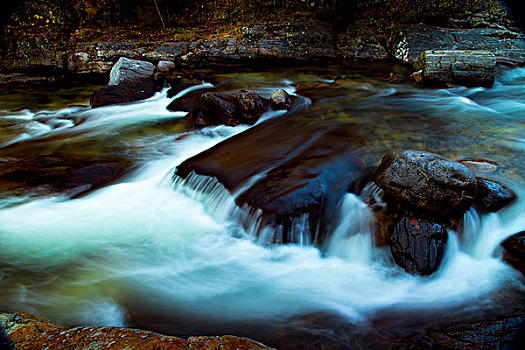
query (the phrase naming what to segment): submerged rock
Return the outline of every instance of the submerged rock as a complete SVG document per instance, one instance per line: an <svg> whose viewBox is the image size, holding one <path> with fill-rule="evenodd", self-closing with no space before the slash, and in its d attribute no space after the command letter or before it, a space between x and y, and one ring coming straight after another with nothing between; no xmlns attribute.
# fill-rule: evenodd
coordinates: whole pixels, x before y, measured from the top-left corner
<svg viewBox="0 0 525 350"><path fill-rule="evenodd" d="M444 255L447 239L447 231L440 225L432 222L428 220L412 216L404 216L394 226L390 238L390 249L396 263L410 273L414 273L422 275L430 275L437 269Z"/></svg>
<svg viewBox="0 0 525 350"><path fill-rule="evenodd" d="M516 194L510 189L505 186L498 183L498 182L482 178L477 178L477 193L475 201L476 207L482 210L490 212L494 212L499 210L511 203L516 199Z"/></svg>
<svg viewBox="0 0 525 350"><path fill-rule="evenodd" d="M476 193L476 176L466 167L459 163L432 153L421 151L408 150L400 153L394 152L385 155L375 173L375 182L384 190L386 194L397 199L405 205L434 213L440 216L459 216L473 204Z"/></svg>
<svg viewBox="0 0 525 350"><path fill-rule="evenodd" d="M7 314L3 312L0 316L0 326L4 330L6 340L17 350L31 350L50 349L63 350L76 349L80 350L95 349L111 349L115 350L128 349L164 349L183 350L192 349L215 350L236 350L245 349L262 350L273 349L250 339L232 336L212 337L191 337L187 340L171 336L167 336L148 331L117 327L80 327L70 328L61 326L42 317L26 313Z"/></svg>
<svg viewBox="0 0 525 350"><path fill-rule="evenodd" d="M519 270L525 275L525 231L522 231L511 236L504 240L501 244L505 249L504 260L506 261Z"/></svg>

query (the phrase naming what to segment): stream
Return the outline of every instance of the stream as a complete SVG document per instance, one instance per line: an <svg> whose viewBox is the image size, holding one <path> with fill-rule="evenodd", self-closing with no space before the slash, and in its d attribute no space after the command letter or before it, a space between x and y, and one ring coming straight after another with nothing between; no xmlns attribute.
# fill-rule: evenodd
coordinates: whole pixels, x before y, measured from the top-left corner
<svg viewBox="0 0 525 350"><path fill-rule="evenodd" d="M354 67L332 66L212 73L219 86L204 83L169 98L165 89L146 101L89 109L86 98L98 87L83 86L61 94L57 104L48 102L49 92L4 91L0 95L0 168L18 160L58 157L62 163L108 156L132 163L124 175L109 184L74 197L50 191L46 186L0 181L0 311L5 312L32 312L66 325L106 325L142 328L177 336L227 334L247 336L276 347L282 343L307 345L310 339L329 339L340 345L350 341L352 332L397 334L420 329L451 320L467 320L487 314L497 314L524 302L523 275L502 261L501 241L525 227L525 68L499 69L493 88L424 88L385 79L392 67L365 65ZM388 247L376 247L374 215L359 195L347 194L339 205L338 222L321 247L312 246L305 237L296 244L272 245L260 233L256 235L242 222L232 194L213 179L194 178L183 181L173 175L178 164L224 140L249 129L250 125L209 127L190 131L179 121L187 113L166 111L167 104L198 88L228 93L247 88L267 98L276 87L294 93L299 86L315 86L295 113L267 112L259 123L269 123L280 118L289 118L296 126L308 125L304 132L334 128L358 141L364 165L377 165L382 155L392 150L413 149L427 150L456 160L481 158L500 165L493 177L516 192L519 200L495 213L480 213L471 208L465 215L458 232L449 232L447 251L439 270L429 277L412 276L394 264ZM281 132L301 132L301 127Z"/></svg>

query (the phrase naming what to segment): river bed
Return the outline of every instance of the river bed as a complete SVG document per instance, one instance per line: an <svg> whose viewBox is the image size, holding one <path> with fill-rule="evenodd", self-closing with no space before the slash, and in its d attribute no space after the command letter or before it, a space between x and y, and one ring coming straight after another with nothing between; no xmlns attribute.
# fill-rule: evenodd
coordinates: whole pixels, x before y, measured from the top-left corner
<svg viewBox="0 0 525 350"><path fill-rule="evenodd" d="M227 192L202 193L172 178L175 168L185 160L250 127L246 125L209 127L201 130L188 130L180 121L185 112L170 112L164 107L184 93L168 99L165 90L142 102L91 109L85 105L87 85L58 96L70 96L72 107L54 105L34 99L17 108L10 101L19 101L24 92L4 92L0 101L0 166L13 160L55 156L64 162L110 155L133 163L126 175L108 185L75 198L49 192L45 187L0 183L0 311L7 312L25 311L40 314L65 325L106 325L140 327L179 336L234 333L279 346L286 338L292 345L300 335L347 344L350 330L375 328L376 332L407 332L449 320L467 319L480 315L502 312L523 302L523 276L502 261L501 240L525 228L525 68L500 70L493 88L421 88L411 84L389 82L386 78L392 67L374 66L351 67L329 66L213 74L219 92L233 92L247 87L267 98L276 87L294 93L299 86L316 86L304 105L290 119L320 128L335 127L362 144L364 165L377 165L382 155L392 150L413 149L427 150L454 159L484 159L500 165L493 177L516 192L519 200L496 213L482 214L472 209L465 214L462 232L450 232L447 253L440 269L429 277L411 276L394 264L387 247L375 247L373 214L357 195L347 194L340 206L340 222L321 248L306 244L268 245L255 238L230 213L233 200ZM278 113L264 115L265 121L283 117ZM213 87L205 83L197 88L207 89Z"/></svg>

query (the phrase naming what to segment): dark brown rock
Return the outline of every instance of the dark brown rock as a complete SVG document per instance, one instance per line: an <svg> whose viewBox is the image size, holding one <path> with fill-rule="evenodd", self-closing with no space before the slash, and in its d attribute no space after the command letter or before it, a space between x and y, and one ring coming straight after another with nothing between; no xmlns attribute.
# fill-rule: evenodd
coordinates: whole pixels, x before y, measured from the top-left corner
<svg viewBox="0 0 525 350"><path fill-rule="evenodd" d="M188 338L188 350L214 350L218 349L247 350L269 350L273 349L250 339L233 336L228 335L220 337L216 336L212 337L206 336L192 337Z"/></svg>
<svg viewBox="0 0 525 350"><path fill-rule="evenodd" d="M511 236L504 240L501 244L505 249L504 260L505 260L517 269L521 271L525 276L525 231L522 231Z"/></svg>
<svg viewBox="0 0 525 350"><path fill-rule="evenodd" d="M494 181L482 178L477 178L477 193L475 201L476 207L484 211L493 212L497 211L511 203L516 199L516 194L509 188Z"/></svg>
<svg viewBox="0 0 525 350"><path fill-rule="evenodd" d="M114 85L105 87L100 89L92 95L90 103L93 108L122 103L127 103L148 98L154 94L154 84L153 77L147 79L123 85Z"/></svg>
<svg viewBox="0 0 525 350"><path fill-rule="evenodd" d="M272 107L276 110L288 109L291 105L292 103L292 99L291 97L285 90L281 89L276 89L271 93L270 98L270 99L272 103Z"/></svg>
<svg viewBox="0 0 525 350"><path fill-rule="evenodd" d="M236 97L237 102L238 112L243 121L247 121L249 124L253 124L267 109L267 105L260 96L253 91L249 90L241 90L237 92Z"/></svg>
<svg viewBox="0 0 525 350"><path fill-rule="evenodd" d="M230 126L234 126L239 124L236 107L236 101L230 96L221 95L213 93L205 93L200 96L200 101L203 110L202 113L206 114L213 123L208 125L213 125L224 124Z"/></svg>
<svg viewBox="0 0 525 350"><path fill-rule="evenodd" d="M445 251L447 239L447 231L440 225L427 220L411 216L406 216L394 225L390 238L390 249L396 263L408 272L413 274L428 275L432 274L438 267L441 261Z"/></svg>
<svg viewBox="0 0 525 350"><path fill-rule="evenodd" d="M231 192L235 192L256 175L263 175L236 198L239 206L247 205L251 210L262 212L261 223L270 226L280 226L283 230L283 237L274 237L276 242L294 242L295 237L287 236L294 220L305 214L309 217L308 227L310 231L312 243L321 243L328 227L334 220L338 205L352 183L362 176L363 170L358 161L363 140L356 135L352 136L334 124L322 129L316 124L283 118L277 118L262 123L240 134L234 136L203 152L183 162L178 168L176 174L185 179L191 172L216 178ZM315 237L316 232L320 233Z"/></svg>
<svg viewBox="0 0 525 350"><path fill-rule="evenodd" d="M394 152L385 155L375 173L375 181L388 195L397 199L405 205L434 213L439 216L460 215L473 204L476 193L476 179L472 171L459 163L429 152L409 150L400 153Z"/></svg>

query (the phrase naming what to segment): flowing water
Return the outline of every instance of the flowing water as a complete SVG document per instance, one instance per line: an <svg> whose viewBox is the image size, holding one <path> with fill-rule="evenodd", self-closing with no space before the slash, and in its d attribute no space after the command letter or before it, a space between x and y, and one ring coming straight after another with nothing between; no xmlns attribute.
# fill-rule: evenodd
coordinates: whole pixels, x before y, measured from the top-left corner
<svg viewBox="0 0 525 350"><path fill-rule="evenodd" d="M190 132L179 121L185 112L169 112L164 108L174 99L183 97L187 90L170 99L164 91L147 100L129 104L90 109L84 105L47 110L37 103L16 111L11 104L0 105L0 165L30 155L36 157L62 152L72 158L108 154L134 160L133 172L118 181L74 199L30 187L0 187L0 311L29 311L68 325L109 325L141 327L181 335L238 333L271 343L272 332L301 328L301 332L315 334L323 321L310 321L311 315L325 315L336 324L363 327L386 318L419 321L469 317L506 307L502 300L523 300L523 276L502 261L499 243L510 235L525 229L525 68L500 71L493 88L422 89L409 84L387 82L381 67L350 68L334 66L216 74L224 93L248 87L267 97L278 86L293 93L301 84L317 84L316 92L290 118L320 126L336 125L349 132L359 132L368 165L376 164L382 154L394 149L414 148L432 151L456 159L487 159L501 166L492 176L517 192L520 200L492 215L468 210L458 233L450 232L448 248L441 268L429 278L409 275L394 264L387 248L374 246L374 215L361 198L375 191L369 188L359 196L347 193L340 205L338 223L321 248L310 245L307 235L302 234L308 218L299 218L293 228L299 244L267 245L272 228L258 228L257 214L235 206L234 197L215 180L197 175L184 180L172 177L177 164L250 127L217 126ZM282 118L282 113L267 113L263 119ZM78 93L72 103L86 103ZM195 88L210 89L210 83Z"/></svg>

